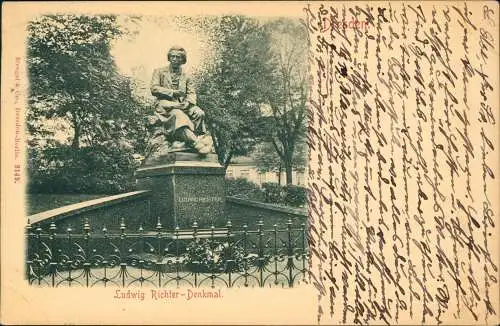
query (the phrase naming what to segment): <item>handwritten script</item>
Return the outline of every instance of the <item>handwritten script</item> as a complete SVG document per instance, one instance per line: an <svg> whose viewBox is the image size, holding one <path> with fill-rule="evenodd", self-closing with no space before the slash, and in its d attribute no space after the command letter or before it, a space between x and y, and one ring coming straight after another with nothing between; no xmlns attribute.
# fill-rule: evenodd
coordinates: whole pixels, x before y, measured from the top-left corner
<svg viewBox="0 0 500 326"><path fill-rule="evenodd" d="M498 92L499 76L498 5L492 2L454 3L441 2L373 3L352 2L351 4L314 3L304 8L304 20L309 31L310 53L309 128L310 248L310 279L318 294L317 323L372 324L494 324L499 322L499 157ZM340 25L334 22L364 22Z"/></svg>

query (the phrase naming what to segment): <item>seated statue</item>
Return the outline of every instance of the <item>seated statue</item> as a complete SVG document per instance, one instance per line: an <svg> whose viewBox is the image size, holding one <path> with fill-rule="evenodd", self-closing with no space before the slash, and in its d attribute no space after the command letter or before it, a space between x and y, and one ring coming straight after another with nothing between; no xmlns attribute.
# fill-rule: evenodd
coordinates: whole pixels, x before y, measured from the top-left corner
<svg viewBox="0 0 500 326"><path fill-rule="evenodd" d="M186 63L187 58L186 51L181 47L171 47L168 53L169 66L154 69L151 85L151 93L156 99L154 115L148 117L149 128L151 135L147 151L149 156L159 156L170 152L192 150L201 155L205 155L213 151L212 139L207 133L204 111L196 105L196 93L191 80L182 70L181 66Z"/></svg>

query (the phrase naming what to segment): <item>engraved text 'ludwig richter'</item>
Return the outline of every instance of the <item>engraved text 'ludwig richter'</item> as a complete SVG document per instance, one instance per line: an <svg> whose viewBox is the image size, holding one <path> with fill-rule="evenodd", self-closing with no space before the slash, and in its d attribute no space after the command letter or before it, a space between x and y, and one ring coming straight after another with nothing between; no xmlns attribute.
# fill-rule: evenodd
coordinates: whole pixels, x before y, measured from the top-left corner
<svg viewBox="0 0 500 326"><path fill-rule="evenodd" d="M216 155L209 155L202 157L194 153L174 152L153 160L146 160L145 165L136 171L137 182L140 189L152 190L151 211L154 217L159 217L162 224L169 228L180 227L186 227L196 222L202 227L211 224L216 224L225 220L225 169L218 163Z"/></svg>

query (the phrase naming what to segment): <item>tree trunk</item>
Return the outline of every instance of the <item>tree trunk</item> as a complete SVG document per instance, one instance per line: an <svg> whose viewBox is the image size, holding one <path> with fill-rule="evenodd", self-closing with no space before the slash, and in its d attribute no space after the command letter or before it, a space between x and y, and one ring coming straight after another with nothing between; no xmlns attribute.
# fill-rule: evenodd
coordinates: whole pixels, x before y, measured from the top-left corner
<svg viewBox="0 0 500 326"><path fill-rule="evenodd" d="M74 136L72 140L72 148L77 149L79 148L81 132L81 127L76 116L77 115L73 113L72 116L73 116L72 123L73 121L74 132Z"/></svg>
<svg viewBox="0 0 500 326"><path fill-rule="evenodd" d="M293 184L293 179L292 181L293 176L292 171L293 173L293 142L291 145L292 147L287 149L285 152L285 160L284 165L285 163L286 181L286 185L290 185Z"/></svg>
<svg viewBox="0 0 500 326"><path fill-rule="evenodd" d="M279 165L278 178L278 182L280 186L281 184L281 178L282 170L282 166L281 161Z"/></svg>
<svg viewBox="0 0 500 326"><path fill-rule="evenodd" d="M291 162L285 162L286 178L286 183L287 185L291 185L293 181L292 178L293 175L292 174L293 170Z"/></svg>

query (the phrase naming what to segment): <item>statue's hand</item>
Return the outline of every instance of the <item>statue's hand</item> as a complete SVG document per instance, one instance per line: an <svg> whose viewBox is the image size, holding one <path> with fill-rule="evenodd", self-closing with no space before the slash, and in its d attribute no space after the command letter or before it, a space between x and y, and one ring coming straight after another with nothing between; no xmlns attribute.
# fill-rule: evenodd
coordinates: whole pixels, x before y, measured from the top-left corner
<svg viewBox="0 0 500 326"><path fill-rule="evenodd" d="M173 108L181 110L185 110L185 104L184 102L180 102L176 104L173 107Z"/></svg>
<svg viewBox="0 0 500 326"><path fill-rule="evenodd" d="M186 96L185 92L184 92L180 90L174 90L173 92L173 96L176 98L182 98Z"/></svg>

